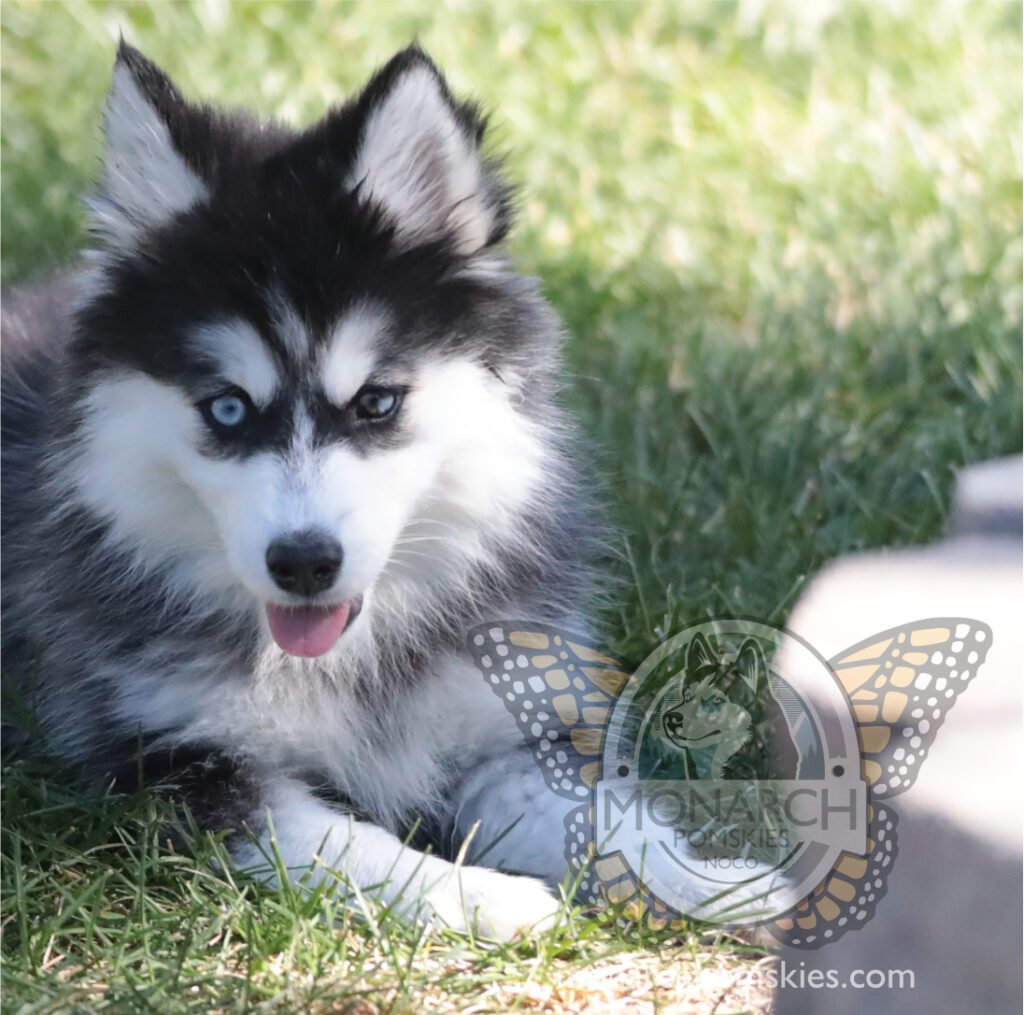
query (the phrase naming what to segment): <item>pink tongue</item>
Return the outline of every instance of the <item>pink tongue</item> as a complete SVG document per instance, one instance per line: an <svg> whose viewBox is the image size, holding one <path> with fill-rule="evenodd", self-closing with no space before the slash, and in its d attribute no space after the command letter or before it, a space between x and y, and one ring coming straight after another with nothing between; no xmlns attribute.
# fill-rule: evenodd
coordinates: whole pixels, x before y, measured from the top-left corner
<svg viewBox="0 0 1024 1015"><path fill-rule="evenodd" d="M314 657L323 655L332 648L345 629L351 610L351 602L345 602L333 607L314 607L286 608L269 603L266 608L269 625L273 638L284 651L295 656Z"/></svg>

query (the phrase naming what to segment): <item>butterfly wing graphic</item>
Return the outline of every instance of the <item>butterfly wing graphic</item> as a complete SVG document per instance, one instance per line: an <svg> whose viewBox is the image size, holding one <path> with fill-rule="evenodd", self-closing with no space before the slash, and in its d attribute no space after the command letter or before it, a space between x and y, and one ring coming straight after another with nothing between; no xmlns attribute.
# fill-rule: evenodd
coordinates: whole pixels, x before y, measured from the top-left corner
<svg viewBox="0 0 1024 1015"><path fill-rule="evenodd" d="M897 855L897 817L891 805L870 802L868 806L868 833L866 854L842 853L830 871L818 886L791 911L767 926L769 931L782 943L801 948L815 948L836 940L848 931L863 925L871 918L886 889L886 880Z"/></svg>
<svg viewBox="0 0 1024 1015"><path fill-rule="evenodd" d="M638 910L658 912L666 907L646 896L621 854L601 858L596 853L593 790L601 774L601 758L611 707L629 676L617 661L599 652L588 640L539 624L493 623L471 631L468 643L475 662L516 722L551 792L578 803L565 817L565 850L576 877L574 896L583 903L639 901Z"/></svg>
<svg viewBox="0 0 1024 1015"><path fill-rule="evenodd" d="M977 621L960 618L935 618L897 627L863 640L829 661L850 700L861 750L861 770L869 790L868 819L868 851L863 857L844 851L828 875L796 908L768 927L777 939L800 948L814 948L835 940L869 920L886 889L887 876L898 853L895 811L884 801L909 789L948 712L984 662L992 639L991 628Z"/></svg>
<svg viewBox="0 0 1024 1015"><path fill-rule="evenodd" d="M601 754L612 704L628 677L616 661L600 653L588 641L542 625L493 623L470 632L469 645L476 664L516 722L539 767L548 788L563 797L580 802L589 799L592 788L600 776Z"/></svg>
<svg viewBox="0 0 1024 1015"><path fill-rule="evenodd" d="M596 842L593 789L601 775L601 759L608 722L614 702L629 676L620 663L602 653L586 639L541 624L499 623L488 624L470 632L469 645L474 661L516 722L535 759L550 791L578 803L565 817L565 848L575 879L573 895L581 904L612 905L626 919L652 929L682 925L684 918L650 893L620 851L601 856Z"/></svg>
<svg viewBox="0 0 1024 1015"><path fill-rule="evenodd" d="M857 644L829 662L851 702L862 753L862 772L874 798L890 798L909 789L950 709L981 667L991 643L991 629L979 622L955 618L939 618L895 628Z"/></svg>

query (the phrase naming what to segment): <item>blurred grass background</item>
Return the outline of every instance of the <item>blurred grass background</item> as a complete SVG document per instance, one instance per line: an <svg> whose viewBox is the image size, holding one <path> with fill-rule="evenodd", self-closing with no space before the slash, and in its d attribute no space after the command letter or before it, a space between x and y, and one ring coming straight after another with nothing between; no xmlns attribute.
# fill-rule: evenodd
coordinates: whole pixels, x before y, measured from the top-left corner
<svg viewBox="0 0 1024 1015"><path fill-rule="evenodd" d="M605 488L618 530L609 567L627 578L608 621L613 646L637 658L658 638L698 617L730 610L782 621L808 576L833 556L867 547L922 542L941 532L956 467L1021 448L1021 7L1019 3L500 3L35 3L5 0L2 10L2 277L7 285L71 258L83 243L80 203L98 171L100 110L119 31L165 67L190 94L305 123L350 92L396 49L418 36L458 89L495 110L494 135L522 189L521 219L512 244L525 269L540 275L571 333L572 398L597 449L587 480ZM38 815L36 783L12 798L35 832L22 833L17 878L39 878L36 893L22 893L18 962L40 961L53 906L71 906L72 888L51 884L53 828ZM269 1005L297 986L269 951L250 990ZM131 991L164 1012L180 1003L158 961ZM232 895L224 904L279 927L298 912ZM172 923L197 910L174 880L159 911ZM408 977L385 996L416 1011L427 981ZM98 869L69 848L65 860L77 884L95 887ZM292 946L292 962L316 980L327 941L306 951ZM205 970L194 943L178 934L181 963ZM482 983L469 974L444 994L446 1004ZM537 958L529 976L547 976L554 967ZM381 1005L381 986L359 995Z"/></svg>

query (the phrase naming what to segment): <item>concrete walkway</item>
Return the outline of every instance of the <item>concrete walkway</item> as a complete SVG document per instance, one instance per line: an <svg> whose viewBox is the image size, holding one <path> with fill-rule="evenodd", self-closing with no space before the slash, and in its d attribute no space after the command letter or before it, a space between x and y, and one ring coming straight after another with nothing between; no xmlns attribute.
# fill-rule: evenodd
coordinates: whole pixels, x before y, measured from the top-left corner
<svg viewBox="0 0 1024 1015"><path fill-rule="evenodd" d="M785 949L779 959L789 969L832 971L845 984L854 970L912 970L914 986L874 988L782 987L775 995L779 1015L819 1013L1020 1013L1022 1009L1022 802L1024 787L1021 744L1024 695L1024 595L1022 591L1022 459L1006 459L968 469L960 480L949 538L922 550L874 553L839 561L815 580L787 625L828 659L871 634L927 617L964 617L984 621L993 631L989 658L948 714L914 785L897 799L899 854L877 913L864 927L817 951Z"/></svg>

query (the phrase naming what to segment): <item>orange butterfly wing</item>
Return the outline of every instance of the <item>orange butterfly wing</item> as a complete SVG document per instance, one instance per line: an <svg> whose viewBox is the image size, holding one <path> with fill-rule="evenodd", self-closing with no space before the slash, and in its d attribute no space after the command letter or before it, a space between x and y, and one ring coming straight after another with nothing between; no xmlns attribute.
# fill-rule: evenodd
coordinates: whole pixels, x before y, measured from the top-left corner
<svg viewBox="0 0 1024 1015"><path fill-rule="evenodd" d="M834 940L868 921L886 890L886 880L898 852L895 811L883 801L910 788L947 713L984 663L992 638L991 629L977 621L960 618L936 618L896 627L858 643L829 662L849 697L860 742L862 774L869 787L868 848L865 856L844 852L824 880L789 913L769 926L777 939L796 947L813 948Z"/></svg>

